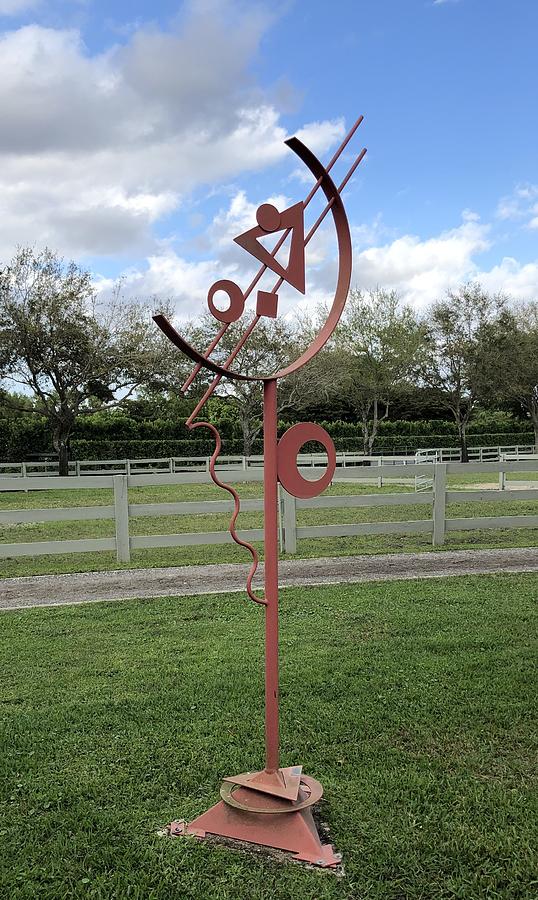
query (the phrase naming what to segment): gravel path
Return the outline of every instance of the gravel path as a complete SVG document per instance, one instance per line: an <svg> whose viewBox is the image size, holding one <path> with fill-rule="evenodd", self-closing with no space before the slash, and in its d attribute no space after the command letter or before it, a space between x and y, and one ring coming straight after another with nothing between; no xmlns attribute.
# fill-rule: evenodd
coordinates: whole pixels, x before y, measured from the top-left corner
<svg viewBox="0 0 538 900"><path fill-rule="evenodd" d="M189 595L243 590L248 566L235 564L122 570L92 573L34 576L0 580L0 610L6 610L135 598ZM421 578L431 578L460 575L496 573L538 572L538 550L533 548L518 549L433 552L360 556L280 561L280 585L291 586Z"/></svg>

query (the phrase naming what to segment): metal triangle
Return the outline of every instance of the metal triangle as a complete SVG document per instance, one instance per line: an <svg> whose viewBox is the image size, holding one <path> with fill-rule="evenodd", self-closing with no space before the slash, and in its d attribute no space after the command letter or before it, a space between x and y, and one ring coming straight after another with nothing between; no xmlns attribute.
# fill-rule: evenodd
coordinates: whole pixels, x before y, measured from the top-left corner
<svg viewBox="0 0 538 900"><path fill-rule="evenodd" d="M300 785L302 766L294 766L281 768L271 773L264 771L243 773L235 776L227 777L223 780L278 797L294 801L297 800Z"/></svg>

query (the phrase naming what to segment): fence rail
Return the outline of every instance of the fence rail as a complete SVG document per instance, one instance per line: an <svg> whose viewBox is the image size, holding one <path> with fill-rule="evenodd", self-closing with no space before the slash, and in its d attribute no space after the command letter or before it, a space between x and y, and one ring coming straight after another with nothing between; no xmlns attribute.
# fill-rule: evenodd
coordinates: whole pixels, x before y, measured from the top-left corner
<svg viewBox="0 0 538 900"><path fill-rule="evenodd" d="M538 462L536 458L497 462L451 463L431 462L422 464L432 486L430 491L348 495L327 495L307 500L297 500L282 489L280 493L280 523L281 547L288 553L296 553L298 540L309 538L334 537L376 534L431 534L433 546L443 545L447 531L476 529L538 527L538 515L450 518L446 516L446 503L521 500L538 500L538 489L506 490L447 490L447 476L480 473L494 477L509 472L532 472L538 470ZM98 519L110 519L115 521L115 537L54 541L19 542L0 545L0 558L114 550L119 561L129 562L131 551L144 548L173 547L228 543L231 539L227 531L131 536L129 526L132 516L207 515L230 512L234 506L231 500L190 501L167 503L129 503L129 489L142 486L208 483L211 477L203 471L171 474L78 476L75 486L71 477L33 476L0 478L0 491L84 489L99 487L113 490L114 503L95 507L49 508L0 511L0 525ZM350 509L362 507L392 507L420 504L429 514L421 520L302 526L297 524L297 511L303 509ZM360 465L337 469L334 482L369 481L369 468ZM410 471L404 463L378 465L375 475L381 479L400 478ZM262 482L264 469L253 467L234 471L234 482ZM263 541L262 528L239 531L240 536L249 541ZM261 511L264 503L259 499L242 500L242 508L247 511ZM300 468L302 476L315 480L315 466Z"/></svg>
<svg viewBox="0 0 538 900"><path fill-rule="evenodd" d="M70 477L125 474L174 474L186 472L209 471L210 456L203 457L179 457L72 461L68 463ZM7 477L58 477L57 462L8 462L0 463L0 476ZM376 466L381 463L389 465L393 463L415 465L415 458L401 455L370 456L342 451L337 453L337 466L345 468L354 465ZM216 467L232 471L263 467L263 455L246 456L231 455L221 455ZM301 466L317 467L326 465L326 453L311 453L298 455L298 461Z"/></svg>
<svg viewBox="0 0 538 900"><path fill-rule="evenodd" d="M196 471L209 472L210 456L91 460L69 461L69 476L73 477L124 474L173 474ZM412 465L433 462L460 461L460 450L453 448L420 449L413 453L367 455L343 451L337 452L337 466L345 468L356 465L374 466L396 464ZM57 471L58 464L54 461L42 462L0 462L0 477L59 477ZM469 448L469 458L474 461L496 461L505 458L519 459L536 452L536 448L531 444L490 447ZM236 455L219 456L218 467L232 471L263 467L263 455L246 456ZM315 467L325 465L326 457L324 453L299 454L299 465Z"/></svg>
<svg viewBox="0 0 538 900"><path fill-rule="evenodd" d="M501 461L505 458L518 459L536 455L538 448L533 444L521 445L468 447L468 460L481 462L492 461L492 462ZM415 452L415 459L417 463L432 462L461 462L461 450L456 447L443 447L441 448L430 448L420 449Z"/></svg>

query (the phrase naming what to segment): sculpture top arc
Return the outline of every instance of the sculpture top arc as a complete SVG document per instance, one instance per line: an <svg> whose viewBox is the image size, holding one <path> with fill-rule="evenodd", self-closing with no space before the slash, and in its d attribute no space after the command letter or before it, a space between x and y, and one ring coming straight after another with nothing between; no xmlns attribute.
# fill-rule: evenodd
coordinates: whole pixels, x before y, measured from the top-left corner
<svg viewBox="0 0 538 900"><path fill-rule="evenodd" d="M285 142L290 148L304 163L318 181L329 203L335 226L338 244L339 269L334 298L326 320L316 337L299 358L281 370L264 376L248 376L236 371L220 366L199 352L179 334L164 315L155 315L154 320L171 342L196 363L218 375L234 380L249 381L267 381L279 379L296 371L310 361L326 344L337 325L345 305L351 280L352 262L352 248L350 231L346 213L339 191L326 169L309 148L294 136Z"/></svg>

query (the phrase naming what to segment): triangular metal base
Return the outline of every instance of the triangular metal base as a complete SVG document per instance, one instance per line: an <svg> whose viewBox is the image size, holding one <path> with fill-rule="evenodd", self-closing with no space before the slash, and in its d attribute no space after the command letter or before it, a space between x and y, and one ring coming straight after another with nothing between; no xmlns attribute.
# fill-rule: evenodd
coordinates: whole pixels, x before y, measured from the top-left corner
<svg viewBox="0 0 538 900"><path fill-rule="evenodd" d="M202 839L208 836L216 836L292 853L294 858L322 867L336 867L342 860L330 844L322 844L312 814L312 805L322 794L322 786L313 779L303 776L298 798L294 801L249 788L230 779L225 781L221 790L223 799L189 824L174 821L170 827L170 835L188 834Z"/></svg>

